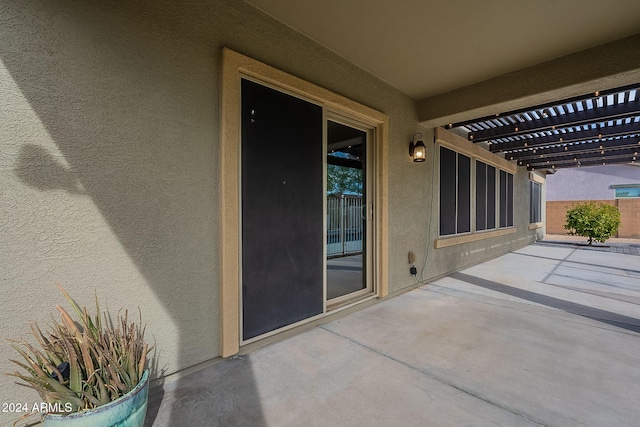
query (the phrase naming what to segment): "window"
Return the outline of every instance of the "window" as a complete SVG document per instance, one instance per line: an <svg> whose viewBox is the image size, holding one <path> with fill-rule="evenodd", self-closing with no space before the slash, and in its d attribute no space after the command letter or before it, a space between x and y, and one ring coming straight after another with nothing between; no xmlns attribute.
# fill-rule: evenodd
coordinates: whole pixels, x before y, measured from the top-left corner
<svg viewBox="0 0 640 427"><path fill-rule="evenodd" d="M435 130L435 139L439 148L437 152L440 157L439 164L439 236L435 241L434 247L438 249L515 234L517 231L514 225L514 177L518 172L518 167L513 163L438 126ZM542 224L536 224L538 229Z"/></svg>
<svg viewBox="0 0 640 427"><path fill-rule="evenodd" d="M542 221L541 216L541 184L530 180L530 223L538 223Z"/></svg>
<svg viewBox="0 0 640 427"><path fill-rule="evenodd" d="M621 185L610 185L615 191L615 199L626 198L636 198L640 197L640 185L636 184L625 184Z"/></svg>
<svg viewBox="0 0 640 427"><path fill-rule="evenodd" d="M496 210L496 168L476 160L476 230L479 231L496 228L496 220L495 216Z"/></svg>
<svg viewBox="0 0 640 427"><path fill-rule="evenodd" d="M470 211L471 199L471 158L444 147L440 147L440 235L447 235L463 233L467 233L471 231Z"/></svg>
<svg viewBox="0 0 640 427"><path fill-rule="evenodd" d="M513 174L500 170L500 227L509 227L513 226Z"/></svg>

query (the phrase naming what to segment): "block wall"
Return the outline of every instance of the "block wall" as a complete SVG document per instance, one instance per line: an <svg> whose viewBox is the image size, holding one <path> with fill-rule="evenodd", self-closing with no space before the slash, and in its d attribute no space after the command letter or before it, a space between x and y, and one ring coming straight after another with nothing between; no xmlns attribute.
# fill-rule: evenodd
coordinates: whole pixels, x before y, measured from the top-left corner
<svg viewBox="0 0 640 427"><path fill-rule="evenodd" d="M605 200L595 200L595 202L604 203L618 207L621 215L621 226L616 237L623 238L640 238L640 199L631 198L629 199ZM579 203L584 203L584 201L546 201L546 234L566 234L567 230L563 229L566 219L566 212L574 207Z"/></svg>

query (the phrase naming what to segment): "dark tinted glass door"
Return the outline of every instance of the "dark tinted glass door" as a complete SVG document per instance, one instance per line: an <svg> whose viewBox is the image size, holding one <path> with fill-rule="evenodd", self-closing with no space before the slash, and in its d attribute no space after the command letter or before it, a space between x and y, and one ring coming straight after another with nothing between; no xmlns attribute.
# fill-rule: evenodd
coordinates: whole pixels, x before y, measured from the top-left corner
<svg viewBox="0 0 640 427"><path fill-rule="evenodd" d="M324 305L323 280L323 178L323 116L321 107L300 99L247 80L242 80L242 195L242 326L244 341L322 313Z"/></svg>

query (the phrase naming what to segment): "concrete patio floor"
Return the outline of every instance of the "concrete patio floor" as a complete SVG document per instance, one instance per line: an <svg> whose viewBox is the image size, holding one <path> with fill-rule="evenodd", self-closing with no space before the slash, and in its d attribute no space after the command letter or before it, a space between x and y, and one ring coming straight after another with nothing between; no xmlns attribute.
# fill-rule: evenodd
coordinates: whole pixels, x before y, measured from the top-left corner
<svg viewBox="0 0 640 427"><path fill-rule="evenodd" d="M564 245L568 245L581 246L582 249L596 251L621 253L640 256L640 239L630 238L612 238L608 239L603 243L594 242L593 246L588 245L588 239L579 236L557 235L551 235L547 234L541 243L555 245L559 244Z"/></svg>
<svg viewBox="0 0 640 427"><path fill-rule="evenodd" d="M571 426L638 426L640 415L640 256L585 250L573 247L535 244L456 273L416 289L235 358L229 359L151 389L146 426Z"/></svg>

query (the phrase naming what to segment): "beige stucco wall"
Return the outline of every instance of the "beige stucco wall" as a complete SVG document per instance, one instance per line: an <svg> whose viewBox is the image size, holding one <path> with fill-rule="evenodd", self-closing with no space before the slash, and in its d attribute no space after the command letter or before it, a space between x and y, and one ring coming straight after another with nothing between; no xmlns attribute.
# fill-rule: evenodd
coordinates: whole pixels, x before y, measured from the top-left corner
<svg viewBox="0 0 640 427"><path fill-rule="evenodd" d="M103 4L88 5L81 2L46 2L2 1L0 19L0 190L0 302L0 336L18 338L32 319L46 325L57 304L65 304L54 283L63 284L79 301L90 305L95 288L106 308L140 307L148 325L148 338L158 341L157 364L160 372L170 372L217 356L217 233L216 192L217 79L216 74L217 48L170 28L173 23L146 12L144 6L134 10ZM0 400L35 401L34 393L15 386L10 377L0 376ZM16 356L3 339L0 343L0 372L13 369L6 359Z"/></svg>
<svg viewBox="0 0 640 427"><path fill-rule="evenodd" d="M432 277L526 244L536 232L528 232L528 185L524 171L515 176L515 194L523 192L526 203L515 202L516 234L493 239L488 250L486 241L435 250L432 245L438 229L437 208L431 198L434 177L432 163L413 164L406 153L412 133L421 131L433 157L433 130L418 128L416 103L390 86L238 0L193 1L181 8L180 2L50 1L0 0L0 240L0 336L19 337L29 321L48 322L56 304L65 304L54 283L63 284L81 303L90 304L96 289L105 308L141 307L149 338L157 342L156 376L172 373L218 356L219 336L218 191L220 53L225 46L389 115L389 292L396 292L414 285L407 262L407 251L414 251L422 264L427 256L425 277ZM34 401L31 391L15 386L11 378L0 377L0 402L10 399ZM5 341L0 341L0 372L14 369L6 360L15 355ZM2 413L0 425L10 419Z"/></svg>
<svg viewBox="0 0 640 427"><path fill-rule="evenodd" d="M434 242L438 239L439 227L439 150L433 140L433 131L423 132L428 149L427 162L420 164L401 165L400 161L390 167L394 191L398 191L397 198L390 205L389 247L390 292L397 292L416 284L416 280L407 274L409 267L406 256L410 250L416 254L416 266L418 270L418 278L425 281L491 258L526 245L542 238L544 229L529 229L529 172L523 168L518 168L514 176L514 233L457 245L435 248Z"/></svg>

